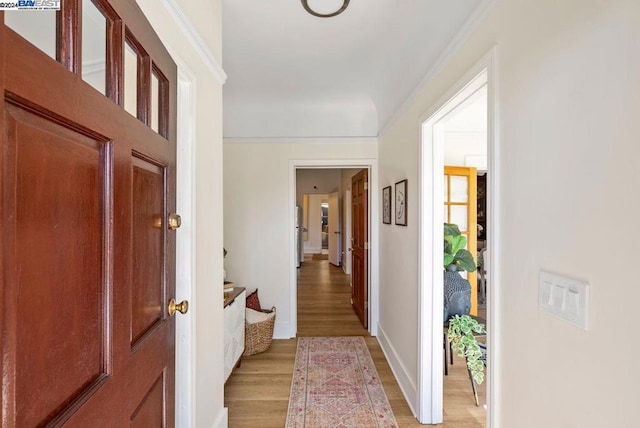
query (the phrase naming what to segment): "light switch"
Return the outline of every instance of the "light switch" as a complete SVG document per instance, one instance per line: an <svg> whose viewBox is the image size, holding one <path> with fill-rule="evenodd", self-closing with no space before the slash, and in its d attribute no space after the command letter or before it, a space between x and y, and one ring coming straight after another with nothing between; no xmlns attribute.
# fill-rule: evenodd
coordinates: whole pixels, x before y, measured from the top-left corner
<svg viewBox="0 0 640 428"><path fill-rule="evenodd" d="M564 299L565 293L565 287L558 284L553 284L552 292L551 304L553 308L557 310L561 310L563 306Z"/></svg>
<svg viewBox="0 0 640 428"><path fill-rule="evenodd" d="M540 271L539 284L539 309L571 323L586 330L588 329L589 289L589 285L585 282L575 279L543 271Z"/></svg>
<svg viewBox="0 0 640 428"><path fill-rule="evenodd" d="M568 290L566 294L565 303L565 309L568 315L574 318L578 316L579 312L580 294L573 290Z"/></svg>

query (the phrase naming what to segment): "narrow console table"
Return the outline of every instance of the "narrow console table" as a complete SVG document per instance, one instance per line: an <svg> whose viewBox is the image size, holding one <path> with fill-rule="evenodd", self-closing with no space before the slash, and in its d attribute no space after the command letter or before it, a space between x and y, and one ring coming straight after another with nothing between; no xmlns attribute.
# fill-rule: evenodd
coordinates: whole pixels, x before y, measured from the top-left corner
<svg viewBox="0 0 640 428"><path fill-rule="evenodd" d="M225 293L224 300L224 375L225 383L234 368L238 365L244 350L245 315L246 293L245 288L241 287L234 287L231 292Z"/></svg>

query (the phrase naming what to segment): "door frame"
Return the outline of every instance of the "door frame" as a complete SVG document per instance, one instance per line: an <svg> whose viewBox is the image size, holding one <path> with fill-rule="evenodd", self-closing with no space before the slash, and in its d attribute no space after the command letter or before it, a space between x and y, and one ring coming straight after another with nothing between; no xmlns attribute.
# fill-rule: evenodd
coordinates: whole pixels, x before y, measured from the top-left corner
<svg viewBox="0 0 640 428"><path fill-rule="evenodd" d="M177 128L177 138L179 149L177 155L176 209L183 219L182 225L176 237L176 300L180 301L185 300L189 301L189 316L177 317L176 321L175 416L175 426L194 426L196 419L195 395L196 361L195 323L197 308L197 302L195 298L195 256L196 252L195 193L196 185L195 181L196 111L196 79L194 74L178 54L165 43L178 69L177 103L178 107Z"/></svg>
<svg viewBox="0 0 640 428"><path fill-rule="evenodd" d="M328 235L327 237L328 241L329 263L340 268L342 264L341 250L342 252L342 228L343 228L341 216L340 205L341 196L339 191L329 193L328 204L329 204L328 211ZM331 255L332 251L331 240L331 234L336 235L335 231L330 233L332 212L331 205L331 200L334 193L336 196L336 205L334 209L338 212L334 212L337 225L336 229L339 232L335 238L335 254L337 258L337 264L332 263Z"/></svg>
<svg viewBox="0 0 640 428"><path fill-rule="evenodd" d="M343 272L348 275L351 275L351 263L352 265L351 257L348 256L345 243L349 242L351 238L351 233L352 223L351 219L352 215L352 210L351 205L344 201L350 201L352 196L352 191L346 188L345 193L343 200L343 228L342 253L343 265L342 263Z"/></svg>
<svg viewBox="0 0 640 428"><path fill-rule="evenodd" d="M487 236L489 257L493 261L500 260L499 184L500 179L498 126L497 47L493 48L482 58L420 118L419 173L420 186L419 197L419 305L417 415L419 422L426 424L443 423L443 374L442 341L443 297L444 293L442 271L443 249L441 243L443 239L443 198L444 150L440 120L481 86L487 84L487 134L489 179L487 204L489 212L487 220L489 232ZM500 426L495 409L500 403L499 378L500 338L498 334L499 317L500 272L494 269L491 273L492 283L488 293L487 319L488 341L487 414L487 427ZM484 83L478 80L484 74Z"/></svg>
<svg viewBox="0 0 640 428"><path fill-rule="evenodd" d="M297 270L295 262L295 217L296 195L296 169L332 169L367 168L369 172L369 187L368 191L369 203L368 219L369 223L369 266L368 270L369 284L369 333L373 336L377 336L379 309L379 271L378 267L379 255L379 239L378 228L373 226L377 224L379 216L378 177L378 159L366 159L289 160L289 231L290 253L289 257L290 275L290 313L289 332L281 332L280 337L296 338L297 328Z"/></svg>

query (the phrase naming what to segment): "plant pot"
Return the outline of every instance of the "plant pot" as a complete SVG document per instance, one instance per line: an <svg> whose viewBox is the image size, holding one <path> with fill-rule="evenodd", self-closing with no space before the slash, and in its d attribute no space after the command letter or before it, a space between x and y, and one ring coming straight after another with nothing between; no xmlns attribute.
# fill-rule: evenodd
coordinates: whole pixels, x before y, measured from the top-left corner
<svg viewBox="0 0 640 428"><path fill-rule="evenodd" d="M470 283L457 272L453 271L444 271L444 324L446 324L451 317L455 315L468 315L471 307L471 288Z"/></svg>

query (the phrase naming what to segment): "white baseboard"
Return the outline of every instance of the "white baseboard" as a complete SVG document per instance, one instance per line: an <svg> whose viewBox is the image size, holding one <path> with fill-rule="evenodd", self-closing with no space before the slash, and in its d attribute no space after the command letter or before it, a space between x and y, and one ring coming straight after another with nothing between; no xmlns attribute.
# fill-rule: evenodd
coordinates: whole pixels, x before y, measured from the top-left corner
<svg viewBox="0 0 640 428"><path fill-rule="evenodd" d="M274 328L274 339L289 339L295 337L295 333L292 334L291 330L291 326L289 322L285 323L280 323L276 321Z"/></svg>
<svg viewBox="0 0 640 428"><path fill-rule="evenodd" d="M228 408L224 407L219 413L218 416L214 422L214 423L211 428L228 428Z"/></svg>
<svg viewBox="0 0 640 428"><path fill-rule="evenodd" d="M322 252L322 248L320 247L305 247L304 250L304 254L317 254Z"/></svg>
<svg viewBox="0 0 640 428"><path fill-rule="evenodd" d="M415 383L413 382L408 374L406 369L400 360L397 353L389 341L381 325L378 323L377 333L377 338L389 365L412 412L415 417L417 417L417 389Z"/></svg>

